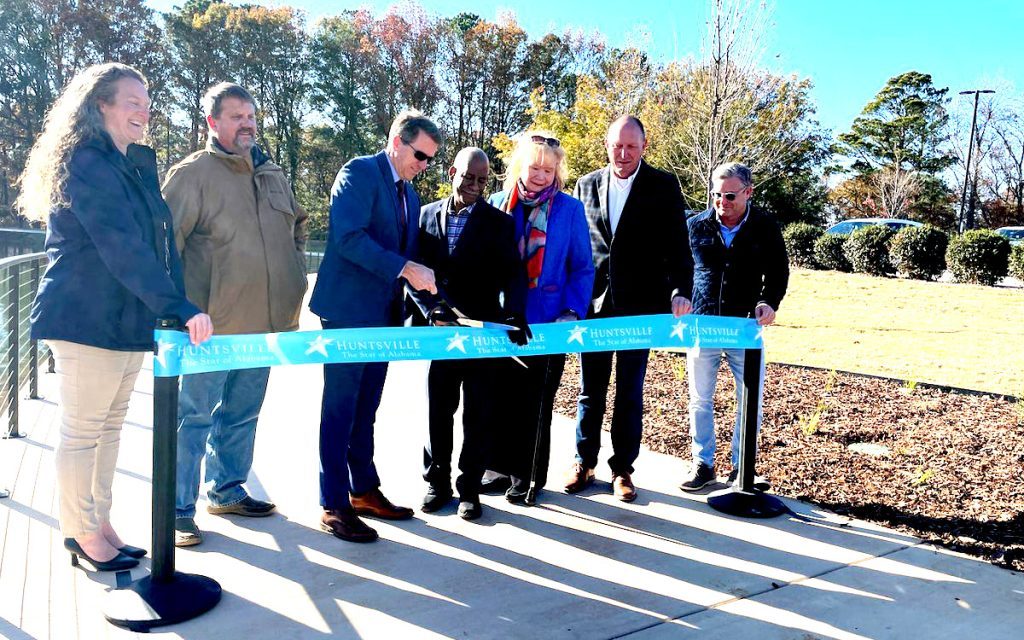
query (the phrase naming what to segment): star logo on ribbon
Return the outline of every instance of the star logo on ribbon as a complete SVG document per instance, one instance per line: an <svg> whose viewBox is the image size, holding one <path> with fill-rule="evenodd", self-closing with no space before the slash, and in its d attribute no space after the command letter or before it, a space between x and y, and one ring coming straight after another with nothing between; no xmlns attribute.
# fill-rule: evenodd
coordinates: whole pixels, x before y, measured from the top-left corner
<svg viewBox="0 0 1024 640"><path fill-rule="evenodd" d="M166 359L168 352L173 352L176 348L176 344L172 342L163 340L159 340L157 344L157 353L154 358L159 362L162 368L167 369L167 363Z"/></svg>
<svg viewBox="0 0 1024 640"><path fill-rule="evenodd" d="M446 348L446 351L458 350L465 354L467 353L464 342L468 339L469 335L462 335L457 331L454 336L448 339L448 344Z"/></svg>
<svg viewBox="0 0 1024 640"><path fill-rule="evenodd" d="M334 340L329 338L325 338L321 335L319 335L312 341L307 343L308 347L304 355L309 355L315 352L319 353L325 357L328 357L326 347L334 342Z"/></svg>
<svg viewBox="0 0 1024 640"><path fill-rule="evenodd" d="M584 345L583 335L587 330L587 328L577 325L572 329L570 330L570 334L567 340L567 343L578 342L581 346Z"/></svg>
<svg viewBox="0 0 1024 640"><path fill-rule="evenodd" d="M682 341L686 340L684 339L684 332L687 326L685 323L680 320L674 326L673 324L673 329L670 335L670 338L677 337Z"/></svg>

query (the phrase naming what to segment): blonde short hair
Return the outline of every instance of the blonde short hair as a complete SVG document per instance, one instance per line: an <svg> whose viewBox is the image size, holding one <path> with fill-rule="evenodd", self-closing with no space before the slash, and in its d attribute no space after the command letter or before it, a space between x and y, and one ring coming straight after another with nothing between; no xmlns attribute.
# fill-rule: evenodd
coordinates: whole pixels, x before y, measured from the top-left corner
<svg viewBox="0 0 1024 640"><path fill-rule="evenodd" d="M569 172L565 149L561 145L553 147L545 143L533 142L531 137L538 136L549 138L555 138L554 134L545 130L528 130L518 136L516 146L508 160L503 181L504 189L509 190L514 188L524 168L535 162L547 165L553 158L555 165L555 182L559 191L563 188L568 178Z"/></svg>

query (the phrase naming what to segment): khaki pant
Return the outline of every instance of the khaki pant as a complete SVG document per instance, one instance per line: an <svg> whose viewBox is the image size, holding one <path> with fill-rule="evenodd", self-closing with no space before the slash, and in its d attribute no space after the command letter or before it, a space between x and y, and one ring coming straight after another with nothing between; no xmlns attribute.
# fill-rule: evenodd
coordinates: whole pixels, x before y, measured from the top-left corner
<svg viewBox="0 0 1024 640"><path fill-rule="evenodd" d="M126 414L131 393L145 354L141 352L116 351L64 341L53 340L48 343L54 355L59 384L61 415L61 436L56 455L61 528L65 537L77 537L97 531L109 518L112 497L111 489L116 466L122 424Z"/></svg>

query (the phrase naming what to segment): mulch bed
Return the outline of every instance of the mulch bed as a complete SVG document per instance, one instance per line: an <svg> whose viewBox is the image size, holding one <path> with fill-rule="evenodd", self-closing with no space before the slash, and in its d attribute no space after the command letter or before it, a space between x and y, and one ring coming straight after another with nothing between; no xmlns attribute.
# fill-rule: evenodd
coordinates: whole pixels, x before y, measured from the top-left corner
<svg viewBox="0 0 1024 640"><path fill-rule="evenodd" d="M774 493L814 503L840 514L877 523L954 550L977 556L1004 567L1024 572L1024 403L1000 396L913 385L895 380L769 363L767 370L763 419L756 472L771 481ZM649 366L645 391L645 445L652 450L690 459L684 355L653 352ZM735 392L731 374L723 362L716 394L716 471L722 476L729 468L729 443L735 412ZM578 387L578 360L569 356L555 408L562 415L575 416ZM614 393L610 393L605 428L609 426Z"/></svg>

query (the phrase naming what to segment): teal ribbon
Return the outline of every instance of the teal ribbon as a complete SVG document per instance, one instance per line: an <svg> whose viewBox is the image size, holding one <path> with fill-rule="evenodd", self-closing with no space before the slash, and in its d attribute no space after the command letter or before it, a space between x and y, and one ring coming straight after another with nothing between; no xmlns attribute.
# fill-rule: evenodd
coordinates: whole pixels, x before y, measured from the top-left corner
<svg viewBox="0 0 1024 640"><path fill-rule="evenodd" d="M517 346L509 340L505 330L489 328L452 327L400 327L340 329L278 333L214 336L200 345L192 345L186 332L155 330L156 351L153 362L154 377L169 377L198 373L285 365L506 357L639 349L702 348L755 349L762 348L762 328L753 319L689 315L676 318L669 314L662 314L531 325L533 338L527 346Z"/></svg>

